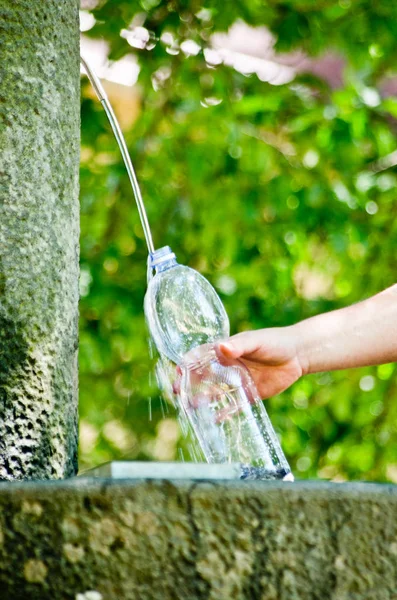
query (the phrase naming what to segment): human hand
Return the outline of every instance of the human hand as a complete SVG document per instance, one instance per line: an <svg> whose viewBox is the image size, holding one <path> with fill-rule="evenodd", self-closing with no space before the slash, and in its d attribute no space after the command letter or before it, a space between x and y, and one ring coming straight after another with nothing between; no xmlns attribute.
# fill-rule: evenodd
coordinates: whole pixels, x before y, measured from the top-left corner
<svg viewBox="0 0 397 600"><path fill-rule="evenodd" d="M249 370L261 398L265 399L280 393L293 384L305 371L305 365L299 350L299 341L296 326L264 329L244 332L233 336L226 341L215 344L215 350L220 360L240 359Z"/></svg>
<svg viewBox="0 0 397 600"><path fill-rule="evenodd" d="M180 403L189 414L201 413L201 418L216 424L223 423L228 420L235 419L237 414L243 414L247 409L247 404L258 401L257 394L251 380L248 376L248 371L242 361L217 355L214 344L204 344L193 349L185 355L182 363L176 367L176 377L173 384L173 391L179 398Z"/></svg>

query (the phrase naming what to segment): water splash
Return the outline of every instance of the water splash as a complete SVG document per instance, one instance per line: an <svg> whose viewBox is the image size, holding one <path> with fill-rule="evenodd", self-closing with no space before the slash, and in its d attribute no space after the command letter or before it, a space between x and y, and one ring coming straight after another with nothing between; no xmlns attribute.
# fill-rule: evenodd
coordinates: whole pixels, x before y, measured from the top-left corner
<svg viewBox="0 0 397 600"><path fill-rule="evenodd" d="M158 387L162 395L161 406L164 411L164 405L169 413L169 406L171 405L175 411L181 434L184 441L184 446L187 450L189 457L192 462L201 462L205 461L187 416L181 404L178 400L177 395L174 391L174 386L177 375L175 366L169 359L163 356L159 356L156 365L155 371ZM184 449L179 449L179 457L182 450Z"/></svg>
<svg viewBox="0 0 397 600"><path fill-rule="evenodd" d="M150 423L152 420L152 399L150 396L148 399L149 418Z"/></svg>

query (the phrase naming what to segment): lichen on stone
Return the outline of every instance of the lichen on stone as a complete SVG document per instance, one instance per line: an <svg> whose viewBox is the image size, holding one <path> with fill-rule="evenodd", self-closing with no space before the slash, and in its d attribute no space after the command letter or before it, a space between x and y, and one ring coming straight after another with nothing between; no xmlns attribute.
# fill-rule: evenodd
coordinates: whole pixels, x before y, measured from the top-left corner
<svg viewBox="0 0 397 600"><path fill-rule="evenodd" d="M31 583L41 583L47 578L48 569L43 561L35 559L29 559L24 565L24 576L26 580Z"/></svg>
<svg viewBox="0 0 397 600"><path fill-rule="evenodd" d="M80 562L84 559L85 551L82 546L67 543L63 545L63 552L69 562L73 564Z"/></svg>

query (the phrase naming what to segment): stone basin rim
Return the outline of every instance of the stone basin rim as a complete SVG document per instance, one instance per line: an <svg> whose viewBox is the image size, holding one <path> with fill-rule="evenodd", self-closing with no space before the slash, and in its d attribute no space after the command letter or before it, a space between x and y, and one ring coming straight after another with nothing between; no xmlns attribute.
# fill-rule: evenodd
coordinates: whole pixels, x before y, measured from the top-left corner
<svg viewBox="0 0 397 600"><path fill-rule="evenodd" d="M397 485L389 483L365 482L328 482L313 480L300 480L293 482L271 481L211 480L187 480L148 478L135 479L87 478L81 476L68 479L58 480L0 481L0 495L15 495L16 500L19 494L29 493L50 494L60 492L83 494L85 493L114 491L118 494L145 485L160 486L169 486L182 489L211 487L224 488L230 492L241 492L248 489L254 494L275 495L308 497L319 496L330 498L350 497L371 498L380 497L397 499Z"/></svg>

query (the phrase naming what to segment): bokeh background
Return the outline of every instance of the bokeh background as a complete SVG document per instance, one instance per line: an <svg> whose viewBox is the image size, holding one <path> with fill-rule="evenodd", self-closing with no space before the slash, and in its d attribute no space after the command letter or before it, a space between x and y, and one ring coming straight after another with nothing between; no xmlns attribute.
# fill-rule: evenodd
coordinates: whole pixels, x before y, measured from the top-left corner
<svg viewBox="0 0 397 600"><path fill-rule="evenodd" d="M232 332L261 327L287 325L319 313L354 303L396 282L397 267L397 170L397 4L388 0L344 0L244 1L83 0L81 8L82 52L100 74L120 120L139 179L157 247L170 244L180 261L200 271L217 289L230 316ZM153 375L154 359L150 356L143 314L147 250L127 175L105 115L84 76L82 84L81 214L80 470L111 459L190 460L173 408L161 399ZM266 404L296 477L341 480L359 479L397 482L397 384L395 364L322 374L300 379L291 389Z"/></svg>

